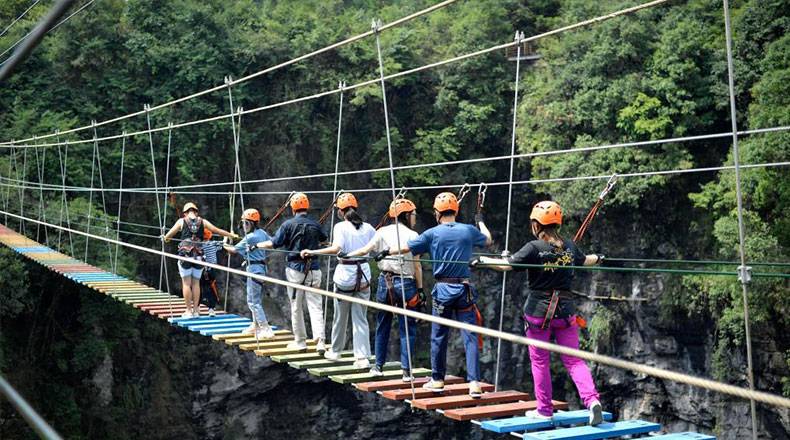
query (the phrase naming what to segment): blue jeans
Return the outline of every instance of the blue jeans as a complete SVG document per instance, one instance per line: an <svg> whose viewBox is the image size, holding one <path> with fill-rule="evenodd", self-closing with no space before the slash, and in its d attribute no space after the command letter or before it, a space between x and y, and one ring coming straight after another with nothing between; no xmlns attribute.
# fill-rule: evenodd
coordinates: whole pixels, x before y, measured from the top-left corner
<svg viewBox="0 0 790 440"><path fill-rule="evenodd" d="M382 367L386 362L393 315L389 312L379 311L377 315L377 325L375 335L375 345L376 365ZM414 351L417 324L415 318L407 318L402 315L398 315L401 356L401 366L405 370L410 368L409 354L407 348L406 318L408 320L408 346ZM405 296L407 303L416 293L416 284L414 279L397 277L393 276L392 281L394 289L393 295L395 304L391 304L399 307L403 307L403 290L405 290ZM390 304L386 281L384 274L380 274L378 281L377 299L378 303Z"/></svg>
<svg viewBox="0 0 790 440"><path fill-rule="evenodd" d="M455 320L466 323L477 324L475 310L470 308L471 305L476 303L478 295L476 290L470 286L468 294L465 285L459 284L436 283L432 292L433 302L432 315ZM432 379L437 380L444 380L446 373L446 359L449 328L435 323L432 325L431 342ZM480 381L479 355L477 333L461 330L461 336L465 347L467 376L467 381Z"/></svg>
<svg viewBox="0 0 790 440"><path fill-rule="evenodd" d="M267 323L267 319L262 304L262 297L263 287L259 282L248 277L246 286L247 290L247 302L254 321L260 324ZM251 272L262 275L266 274L265 266L261 265L255 265L251 267L257 270L253 271L249 270Z"/></svg>

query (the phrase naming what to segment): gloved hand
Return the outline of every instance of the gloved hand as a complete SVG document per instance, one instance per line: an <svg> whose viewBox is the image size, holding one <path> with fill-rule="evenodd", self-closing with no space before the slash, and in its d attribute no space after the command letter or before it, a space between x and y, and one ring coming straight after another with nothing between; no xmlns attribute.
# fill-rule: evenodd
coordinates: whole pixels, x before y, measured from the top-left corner
<svg viewBox="0 0 790 440"><path fill-rule="evenodd" d="M389 249L385 249L375 254L374 259L377 262L382 260L390 255L390 251Z"/></svg>
<svg viewBox="0 0 790 440"><path fill-rule="evenodd" d="M239 235L235 233L231 233L230 238L233 240L237 240L241 237Z"/></svg>
<svg viewBox="0 0 790 440"><path fill-rule="evenodd" d="M478 225L480 223L484 223L483 213L481 212L477 212L474 217L475 226L476 225Z"/></svg>
<svg viewBox="0 0 790 440"><path fill-rule="evenodd" d="M166 237L165 235L161 235L160 238L164 243L168 243L172 240L171 239Z"/></svg>
<svg viewBox="0 0 790 440"><path fill-rule="evenodd" d="M348 253L346 252L342 252L342 251L337 254L337 257L341 259L345 259L348 258Z"/></svg>
<svg viewBox="0 0 790 440"><path fill-rule="evenodd" d="M482 260L480 256L477 256L470 260L468 264L470 268L477 268L480 263L481 265L482 261Z"/></svg>
<svg viewBox="0 0 790 440"><path fill-rule="evenodd" d="M598 260L596 264L599 265L603 265L605 260L605 256L602 254L597 254L597 256Z"/></svg>
<svg viewBox="0 0 790 440"><path fill-rule="evenodd" d="M257 249L257 245L249 244L247 244L246 247L247 253L255 251Z"/></svg>
<svg viewBox="0 0 790 440"><path fill-rule="evenodd" d="M417 311L421 313L427 313L427 298L423 288L418 288L417 290L417 294L419 297L419 301L416 307L415 306L415 311ZM417 319L418 323L421 320Z"/></svg>
<svg viewBox="0 0 790 440"><path fill-rule="evenodd" d="M501 257L505 259L507 259L512 255L510 251L506 250L503 250L501 253Z"/></svg>

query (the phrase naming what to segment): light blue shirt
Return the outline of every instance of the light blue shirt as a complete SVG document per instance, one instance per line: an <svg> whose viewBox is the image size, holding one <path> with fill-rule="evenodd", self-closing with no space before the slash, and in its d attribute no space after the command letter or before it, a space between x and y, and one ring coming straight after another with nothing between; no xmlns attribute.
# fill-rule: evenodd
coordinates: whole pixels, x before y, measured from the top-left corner
<svg viewBox="0 0 790 440"><path fill-rule="evenodd" d="M241 241L234 246L237 252L250 263L247 267L247 271L258 274L267 274L266 265L264 264L267 254L265 250L257 248L248 253L247 249L248 245L254 246L259 243L271 240L271 236L262 229L257 229L245 235Z"/></svg>

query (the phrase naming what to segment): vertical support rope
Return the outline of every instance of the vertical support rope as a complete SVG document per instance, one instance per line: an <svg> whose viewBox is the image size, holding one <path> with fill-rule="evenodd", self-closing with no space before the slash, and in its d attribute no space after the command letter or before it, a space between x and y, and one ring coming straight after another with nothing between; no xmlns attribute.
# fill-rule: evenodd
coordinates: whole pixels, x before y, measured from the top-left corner
<svg viewBox="0 0 790 440"><path fill-rule="evenodd" d="M108 212L104 187L102 171L100 149L97 141L96 143L96 158L100 192L102 205L102 213L104 220L105 231L105 236L109 238L111 234L110 231L110 223L108 217ZM107 241L107 249L109 264L111 268L113 264L113 258L112 245Z"/></svg>
<svg viewBox="0 0 790 440"><path fill-rule="evenodd" d="M732 34L729 4L728 0L723 0L728 77L728 81L732 135L736 193L740 265L738 269L742 290L744 313L744 321L747 355L747 378L750 391L755 391L753 367L748 298L748 290L747 285L750 280L750 274L749 269L746 265L745 246L745 230L743 216L743 199L742 194L738 137L737 117L734 82L734 71L732 47ZM752 434L752 439L757 440L756 403L754 399L750 399L750 411Z"/></svg>
<svg viewBox="0 0 790 440"><path fill-rule="evenodd" d="M338 124L336 142L335 162L332 197L333 201L337 199L338 185L339 158L341 145L342 123L344 97L346 82L341 80L338 87L340 91L339 101ZM327 258L326 271L326 290L329 290L331 281L331 258ZM327 321L328 313L329 298L322 296L324 319L325 326ZM328 236L331 244L333 240L333 232L335 221L335 216L333 212L330 216L330 226ZM330 207L330 210L334 211L334 209Z"/></svg>
<svg viewBox="0 0 790 440"><path fill-rule="evenodd" d="M10 198L11 185L8 185L5 192L4 203L4 211L8 212L8 206ZM12 156L14 152L13 146L9 151L9 156L7 170L7 179L11 180L11 168ZM7 214L4 214L4 225L8 226L8 218Z"/></svg>
<svg viewBox="0 0 790 440"><path fill-rule="evenodd" d="M26 181L27 161L27 147L23 151L22 181ZM24 218L24 204L25 190L24 185L21 185L20 190L20 215ZM23 219L20 223L20 230L23 235L26 235L26 225Z"/></svg>
<svg viewBox="0 0 790 440"><path fill-rule="evenodd" d="M382 95L385 126L391 187L392 200L395 201L397 196L395 179L393 158L386 90L385 84L383 60L380 41L380 34L379 30L381 26L380 20L373 20L372 27L375 33L375 38L378 58L380 83ZM408 363L407 367L410 375L412 374L412 356L409 338L409 318L404 316L404 326ZM400 234L400 226L397 215L394 217L395 223L396 238L398 249L401 249L402 245ZM405 311L407 307L405 293L405 286L402 279L401 284L402 307ZM416 400L414 380L409 381L412 397L412 402ZM403 254L398 254L398 261L403 276L404 260Z"/></svg>
<svg viewBox="0 0 790 440"><path fill-rule="evenodd" d="M160 236L164 237L165 231L165 225L163 221L159 197L159 189L158 184L153 141L151 129L150 106L151 105L145 104L144 108L148 130L149 146L151 163L151 167L154 183L154 197L156 201L157 214L157 218L160 228ZM166 261L164 254L161 254L160 265L159 284L158 289L162 291L163 278ZM164 238L161 241L161 251L165 253L165 247ZM172 319L172 307L171 305L170 316Z"/></svg>
<svg viewBox="0 0 790 440"><path fill-rule="evenodd" d="M39 184L38 216L38 220L46 222L46 217L44 213L43 186L42 159L41 155L45 154L46 148L42 152L40 156L39 151L39 147L33 147L34 152L36 171L36 178ZM36 228L36 241L40 242L41 226L39 223ZM47 246L49 245L47 230L44 226L44 233Z"/></svg>
<svg viewBox="0 0 790 440"><path fill-rule="evenodd" d="M122 146L120 164L118 195L118 203L116 226L116 241L119 241L122 212L123 179L124 173L125 152L126 146L126 131L123 131L122 136ZM118 273L117 264L119 252L119 244L116 242L114 257L113 268L113 272L117 274Z"/></svg>
<svg viewBox="0 0 790 440"><path fill-rule="evenodd" d="M94 120L92 122L94 130L93 141L93 150L91 166L91 174L89 198L87 218L86 232L90 234L92 212L93 192L94 186L95 164L97 142L97 133ZM87 262L88 260L89 236L86 236L86 240L84 257L84 261Z"/></svg>
<svg viewBox="0 0 790 440"><path fill-rule="evenodd" d="M69 229L68 234L70 253L71 257L75 256L74 244L70 218L67 193L66 191L67 175L68 144L65 144L62 156L60 146L58 146L58 155L61 174L62 189L60 226L62 226L63 214L65 210L65 216L68 229ZM60 242L60 230L59 228L59 244ZM59 143L60 139L58 135L57 142Z"/></svg>
<svg viewBox="0 0 790 440"><path fill-rule="evenodd" d="M162 208L162 232L164 233L167 223L167 212L169 189L168 191L169 184L171 151L173 123L169 121L168 125L168 129L167 152L166 161L164 194ZM169 274L168 271L167 264L163 265L166 290L170 294Z"/></svg>
<svg viewBox="0 0 790 440"><path fill-rule="evenodd" d="M511 220L512 197L515 159L516 139L517 113L520 72L521 46L520 41L524 39L524 33L517 31L515 35L515 41L520 42L517 44L516 67L514 89L513 111L511 141L511 149L508 190L506 222L504 250L508 252ZM507 280L507 272L502 272L502 279L500 303L499 331L503 330L505 306L505 299ZM500 369L501 361L501 350L502 340L497 338L497 347L494 386L495 384L495 392L499 390Z"/></svg>

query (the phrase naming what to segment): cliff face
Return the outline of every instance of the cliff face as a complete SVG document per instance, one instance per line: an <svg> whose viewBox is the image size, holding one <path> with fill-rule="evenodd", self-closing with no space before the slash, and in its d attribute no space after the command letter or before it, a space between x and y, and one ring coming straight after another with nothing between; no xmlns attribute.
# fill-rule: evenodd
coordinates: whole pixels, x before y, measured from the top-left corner
<svg viewBox="0 0 790 440"><path fill-rule="evenodd" d="M3 373L63 433L72 438L326 438L496 438L467 423L458 423L385 400L237 350L198 335L165 325L156 319L29 265L32 293L37 297L33 308L3 322ZM659 298L666 287L661 277L645 280L620 279L606 287L651 300L643 302L586 302L580 307L588 318L606 308L609 327L586 337L597 351L645 364L710 377L709 347L711 339L705 322L678 322L670 328L660 319ZM662 423L669 430L695 430L716 433L722 439L745 438L749 433L748 402L607 367L595 366L593 371L605 405L620 418L642 417ZM758 388L772 388L787 374L786 369L774 335L764 333L756 340ZM501 385L532 390L526 348L502 344ZM482 305L488 326L498 326L500 274L484 273L480 281ZM761 438L787 438L790 425L789 413L758 406ZM506 298L505 330L518 331L521 327L520 309L523 298L518 287L524 276L512 275ZM3 438L29 438L23 421L7 406L1 407L0 428ZM276 288L264 302L271 321L287 323L287 300ZM560 363L555 364L555 397L578 405L574 389ZM428 366L429 326L421 323L414 363ZM487 340L482 360L485 381L494 381L496 342ZM456 337L449 351L450 373L463 374L463 351ZM244 312L244 300L239 279L231 282L229 307ZM604 280L581 280L581 284L600 289ZM742 369L743 356L733 353L732 366Z"/></svg>

